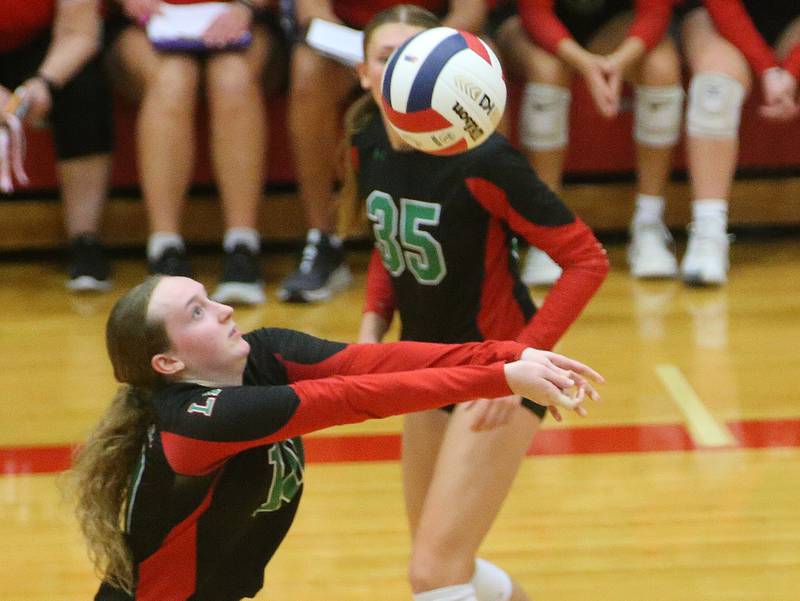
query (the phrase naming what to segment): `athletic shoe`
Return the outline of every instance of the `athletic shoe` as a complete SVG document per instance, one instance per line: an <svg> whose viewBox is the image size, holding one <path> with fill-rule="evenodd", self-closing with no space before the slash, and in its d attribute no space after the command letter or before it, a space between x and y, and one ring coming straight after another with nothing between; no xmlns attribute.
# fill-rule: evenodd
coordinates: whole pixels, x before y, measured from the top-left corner
<svg viewBox="0 0 800 601"><path fill-rule="evenodd" d="M158 274L174 276L181 276L192 277L192 270L185 251L177 246L170 246L165 249L155 261L151 260L147 263L151 274Z"/></svg>
<svg viewBox="0 0 800 601"><path fill-rule="evenodd" d="M215 301L224 303L252 305L261 304L266 301L263 281L259 264L259 256L244 244L239 244L230 252L226 252L223 261L222 277L218 286L211 297Z"/></svg>
<svg viewBox="0 0 800 601"><path fill-rule="evenodd" d="M688 229L689 235L686 252L681 263L681 276L683 281L690 285L702 286L707 285L720 285L726 283L729 266L729 248L730 240L728 234L714 224L707 224L699 221L691 224Z"/></svg>
<svg viewBox="0 0 800 601"><path fill-rule="evenodd" d="M530 247L527 253L524 269L522 271L521 278L524 283L529 286L547 286L553 284L560 276L562 272L561 267L550 258L546 253L535 247Z"/></svg>
<svg viewBox="0 0 800 601"><path fill-rule="evenodd" d="M110 274L112 269L101 245L93 235L85 234L73 239L70 243L70 261L68 267L69 280L66 284L67 288L75 292L90 291L105 291L111 288Z"/></svg>
<svg viewBox="0 0 800 601"><path fill-rule="evenodd" d="M284 280L277 294L280 300L290 302L312 302L328 300L334 293L348 287L352 280L352 276L344 260L344 254L341 246L334 246L331 242L330 237L316 229L311 229L308 233L306 242L298 268Z"/></svg>
<svg viewBox="0 0 800 601"><path fill-rule="evenodd" d="M674 278L678 272L678 266L673 250L673 240L667 228L660 222L635 224L631 226L631 239L627 252L631 275L637 278Z"/></svg>

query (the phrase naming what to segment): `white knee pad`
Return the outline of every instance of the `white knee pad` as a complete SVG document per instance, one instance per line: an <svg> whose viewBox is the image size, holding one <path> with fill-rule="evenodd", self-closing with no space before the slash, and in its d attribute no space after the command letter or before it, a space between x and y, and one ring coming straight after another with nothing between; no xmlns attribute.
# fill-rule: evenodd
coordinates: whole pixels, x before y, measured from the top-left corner
<svg viewBox="0 0 800 601"><path fill-rule="evenodd" d="M721 138L734 138L738 135L738 131L745 92L744 86L737 80L723 73L700 73L692 78L689 91L689 99L687 117L687 130L689 134L702 137Z"/></svg>
<svg viewBox="0 0 800 601"><path fill-rule="evenodd" d="M675 144L679 138L684 94L680 86L640 86L635 87L634 137L637 142L651 147L666 147Z"/></svg>
<svg viewBox="0 0 800 601"><path fill-rule="evenodd" d="M539 83L530 83L525 86L520 113L519 131L521 144L526 148L534 150L548 150L562 148L567 145L568 137L568 123L571 94L570 90L563 87Z"/></svg>
<svg viewBox="0 0 800 601"><path fill-rule="evenodd" d="M454 585L417 593L412 596L413 601L478 601L475 592L474 586L469 582L464 584Z"/></svg>
<svg viewBox="0 0 800 601"><path fill-rule="evenodd" d="M475 572L471 581L475 588L477 601L507 601L511 598L512 592L512 581L509 575L503 570L497 566L483 559L476 558Z"/></svg>

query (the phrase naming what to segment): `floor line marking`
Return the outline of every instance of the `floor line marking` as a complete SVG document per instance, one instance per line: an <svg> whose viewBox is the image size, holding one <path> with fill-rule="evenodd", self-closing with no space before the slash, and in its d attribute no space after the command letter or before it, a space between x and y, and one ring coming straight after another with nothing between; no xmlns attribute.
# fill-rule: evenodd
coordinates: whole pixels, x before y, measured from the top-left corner
<svg viewBox="0 0 800 601"><path fill-rule="evenodd" d="M731 431L723 424L716 420L678 367L672 364L660 364L655 367L656 373L672 399L683 414L692 440L700 447L714 447L737 446L737 441Z"/></svg>

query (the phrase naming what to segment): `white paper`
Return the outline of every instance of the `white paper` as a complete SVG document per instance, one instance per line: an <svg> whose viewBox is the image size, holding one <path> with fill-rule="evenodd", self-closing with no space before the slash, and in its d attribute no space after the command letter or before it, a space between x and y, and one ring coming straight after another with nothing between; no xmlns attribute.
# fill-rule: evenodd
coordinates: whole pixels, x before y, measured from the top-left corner
<svg viewBox="0 0 800 601"><path fill-rule="evenodd" d="M363 61L363 32L343 25L317 18L313 18L310 23L305 40L308 45L325 55L349 66L353 66Z"/></svg>
<svg viewBox="0 0 800 601"><path fill-rule="evenodd" d="M229 8L229 3L221 2L211 2L181 5L166 4L162 2L159 9L160 13L150 18L147 24L147 33L150 40L200 39L211 24L218 16Z"/></svg>

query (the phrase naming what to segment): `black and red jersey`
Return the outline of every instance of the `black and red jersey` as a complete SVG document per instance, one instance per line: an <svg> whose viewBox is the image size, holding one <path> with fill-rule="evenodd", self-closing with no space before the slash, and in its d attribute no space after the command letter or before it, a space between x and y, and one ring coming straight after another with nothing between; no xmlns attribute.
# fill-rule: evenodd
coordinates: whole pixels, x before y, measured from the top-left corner
<svg viewBox="0 0 800 601"><path fill-rule="evenodd" d="M182 601L226 601L253 596L262 587L264 568L284 538L294 518L303 488L303 448L299 435L325 427L441 406L460 399L509 395L502 362L518 359L525 345L513 342L490 342L456 346L405 342L388 345L350 345L327 341L290 330L262 329L244 336L251 346L242 386L216 388L190 383L176 383L158 391L152 399L157 418L149 430L139 463L132 477L126 513L126 536L135 561L135 597L131 597L104 583L95 600Z"/></svg>
<svg viewBox="0 0 800 601"><path fill-rule="evenodd" d="M584 47L596 32L617 15L629 11L634 11L634 18L627 33L627 37L638 37L648 50L660 42L668 28L675 0L595 0L588 2L581 0L518 0L518 10L522 23L534 42L552 54L556 54L561 41L571 37Z"/></svg>
<svg viewBox="0 0 800 601"><path fill-rule="evenodd" d="M784 61L780 61L772 49L783 33L796 19L800 18L800 3L796 0L705 0L705 5L718 31L744 54L755 73L760 74L772 67L782 66L796 77L800 79L800 44L795 44Z"/></svg>
<svg viewBox="0 0 800 601"><path fill-rule="evenodd" d="M414 151L393 151L378 115L353 137L359 196L369 216L381 261L373 260L369 271L367 309L389 316L396 307L402 320L402 339L443 342L457 342L488 339L515 339L538 348L552 348L603 281L609 267L605 252L587 226L574 216L551 190L535 175L526 158L497 133L471 151L449 156L436 156ZM537 312L525 284L520 280L515 245L519 237L547 252L565 271Z"/></svg>

